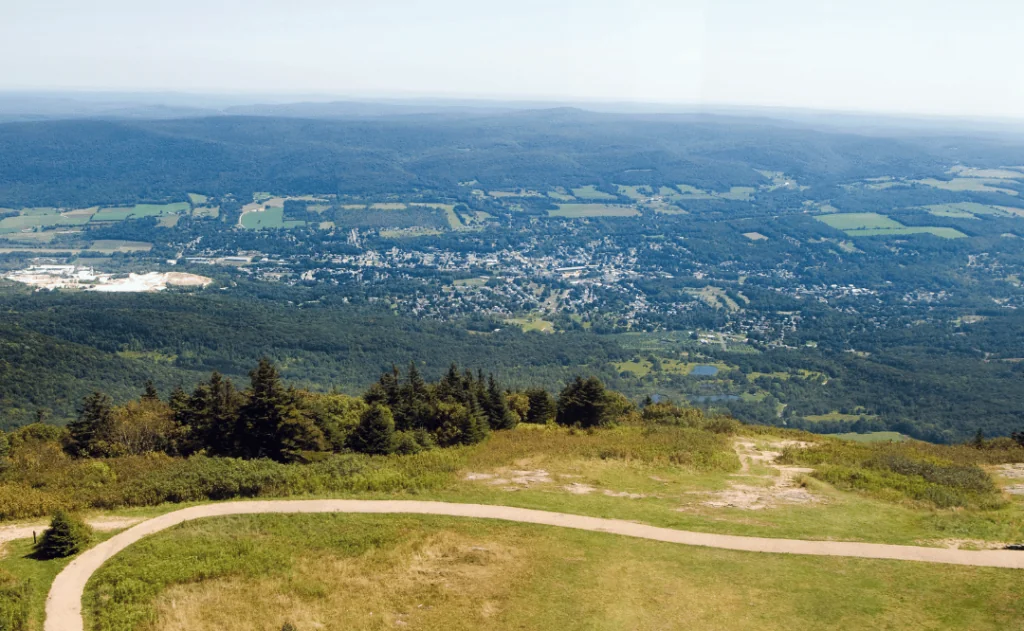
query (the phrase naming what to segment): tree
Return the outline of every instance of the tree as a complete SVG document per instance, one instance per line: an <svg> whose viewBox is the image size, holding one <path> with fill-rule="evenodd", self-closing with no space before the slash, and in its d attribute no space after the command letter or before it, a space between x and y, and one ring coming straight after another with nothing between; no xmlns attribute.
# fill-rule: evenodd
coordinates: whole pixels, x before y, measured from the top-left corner
<svg viewBox="0 0 1024 631"><path fill-rule="evenodd" d="M84 399L77 418L68 425L69 434L67 447L69 452L73 455L81 457L99 457L108 455L109 447L109 440L114 426L113 403L109 395L99 392L93 392Z"/></svg>
<svg viewBox="0 0 1024 631"><path fill-rule="evenodd" d="M525 422L539 424L545 424L555 418L557 410L556 403L553 397L545 390L541 388L532 388L525 391L527 397L529 402Z"/></svg>
<svg viewBox="0 0 1024 631"><path fill-rule="evenodd" d="M604 385L595 377L590 377L585 380L578 376L560 392L557 404L556 422L561 425L585 427L595 427L605 425L611 422L612 416L609 409L608 400Z"/></svg>
<svg viewBox="0 0 1024 631"><path fill-rule="evenodd" d="M49 528L44 531L36 547L36 555L44 559L52 559L68 557L81 551L87 546L92 537L92 529L79 518L68 514L63 511L58 511L54 515Z"/></svg>
<svg viewBox="0 0 1024 631"><path fill-rule="evenodd" d="M483 440L488 432L488 423L484 414L472 403L468 406L460 403L442 401L437 404L436 410L438 425L436 433L438 443L444 447L463 444L474 444Z"/></svg>
<svg viewBox="0 0 1024 631"><path fill-rule="evenodd" d="M144 400L159 400L159 395L154 384L150 379L145 382L144 391L142 398Z"/></svg>
<svg viewBox="0 0 1024 631"><path fill-rule="evenodd" d="M1024 447L1024 431L1019 432L1013 432L1011 436L1023 449Z"/></svg>
<svg viewBox="0 0 1024 631"><path fill-rule="evenodd" d="M278 371L268 359L263 358L250 374L251 384L247 401L239 411L239 420L236 426L235 443L238 455L245 458L269 458L280 461L291 461L297 459L301 451L322 450L325 441L322 434L313 421L296 406L296 394L283 386Z"/></svg>
<svg viewBox="0 0 1024 631"><path fill-rule="evenodd" d="M156 398L144 396L139 400L130 402L123 406L114 409L110 441L112 445L112 452L120 454L136 455L160 451L172 452L171 445L175 437L176 424L170 406Z"/></svg>
<svg viewBox="0 0 1024 631"><path fill-rule="evenodd" d="M355 451L369 454L384 455L392 453L395 448L395 423L390 409L379 404L373 404L361 416L359 424L349 437L349 446Z"/></svg>
<svg viewBox="0 0 1024 631"><path fill-rule="evenodd" d="M515 427L517 421L511 412L505 394L499 386L491 374L488 379L487 386L486 397L484 402L488 423L491 429L511 429Z"/></svg>

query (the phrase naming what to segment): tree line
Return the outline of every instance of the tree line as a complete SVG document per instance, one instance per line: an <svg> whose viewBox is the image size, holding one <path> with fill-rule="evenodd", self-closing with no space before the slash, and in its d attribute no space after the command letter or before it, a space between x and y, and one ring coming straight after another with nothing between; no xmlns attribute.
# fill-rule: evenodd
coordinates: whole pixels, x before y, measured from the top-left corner
<svg viewBox="0 0 1024 631"><path fill-rule="evenodd" d="M543 387L512 391L484 372L460 371L455 363L436 383L426 382L413 362L404 374L396 367L382 375L360 398L335 392L317 393L285 385L274 363L263 358L249 374L250 386L242 391L228 378L215 371L189 393L177 386L164 401L151 382L139 398L118 406L108 394L97 391L85 396L77 417L68 426L63 448L76 457L111 457L159 452L185 457L197 454L248 459L266 458L282 462L311 461L323 453L351 451L370 454L413 453L427 449L478 443L492 431L512 429L519 423L555 423L586 428L607 425L632 412L635 406L622 394L608 390L599 379L578 377L568 383L555 398Z"/></svg>

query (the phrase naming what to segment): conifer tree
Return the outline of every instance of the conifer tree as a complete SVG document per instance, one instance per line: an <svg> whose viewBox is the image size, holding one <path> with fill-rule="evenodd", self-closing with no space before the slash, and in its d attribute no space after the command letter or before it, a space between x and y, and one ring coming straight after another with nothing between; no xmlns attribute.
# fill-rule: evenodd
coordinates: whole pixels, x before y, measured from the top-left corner
<svg viewBox="0 0 1024 631"><path fill-rule="evenodd" d="M250 374L251 384L248 399L239 412L239 422L236 429L235 441L239 456L249 458L269 458L280 461L296 460L300 451L321 449L324 443L323 434L312 420L297 408L294 393L288 391L282 384L278 371L268 359L263 358Z"/></svg>
<svg viewBox="0 0 1024 631"><path fill-rule="evenodd" d="M504 393L498 385L492 373L488 378L487 391L485 401L485 408L488 419L488 423L491 429L510 429L514 427L516 423L516 419L512 414Z"/></svg>
<svg viewBox="0 0 1024 631"><path fill-rule="evenodd" d="M373 404L361 415L360 422L349 437L349 447L358 452L377 455L384 455L392 453L396 447L395 434L395 423L391 411L385 406L378 404Z"/></svg>
<svg viewBox="0 0 1024 631"><path fill-rule="evenodd" d="M556 422L561 425L587 427L594 427L608 424L611 420L608 398L603 384L595 377L590 377L585 380L578 376L563 389L558 398L557 407Z"/></svg>
<svg viewBox="0 0 1024 631"><path fill-rule="evenodd" d="M68 450L72 455L98 457L106 455L109 437L114 427L113 402L110 396L100 392L94 392L85 398L77 418L68 425L69 436L68 441Z"/></svg>
<svg viewBox="0 0 1024 631"><path fill-rule="evenodd" d="M68 557L82 551L90 542L92 535L92 529L80 519L59 510L54 515L49 528L44 531L36 547L36 554L43 559L52 559Z"/></svg>
<svg viewBox="0 0 1024 631"><path fill-rule="evenodd" d="M545 390L541 388L532 388L525 391L529 401L528 409L525 421L529 423L544 424L554 419L557 411L556 403L553 397Z"/></svg>

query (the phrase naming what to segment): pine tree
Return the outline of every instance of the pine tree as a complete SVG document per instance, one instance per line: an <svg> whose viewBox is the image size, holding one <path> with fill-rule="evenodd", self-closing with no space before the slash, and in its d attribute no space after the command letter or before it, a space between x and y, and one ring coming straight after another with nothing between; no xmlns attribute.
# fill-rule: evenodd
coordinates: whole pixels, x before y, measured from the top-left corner
<svg viewBox="0 0 1024 631"><path fill-rule="evenodd" d="M68 424L69 437L68 442L68 451L73 455L99 457L106 455L109 446L108 442L114 426L113 405L112 399L108 395L98 392L94 392L85 398L78 416L75 420Z"/></svg>
<svg viewBox="0 0 1024 631"><path fill-rule="evenodd" d="M540 388L533 388L526 391L529 402L528 410L525 421L529 423L544 424L554 419L557 411L555 399L545 390Z"/></svg>
<svg viewBox="0 0 1024 631"><path fill-rule="evenodd" d="M247 458L269 458L280 461L289 461L297 458L300 451L321 449L324 443L323 435L310 418L297 408L294 393L284 388L277 370L268 359L263 358L250 374L251 384L248 399L239 412L239 419L234 436L237 455Z"/></svg>
<svg viewBox="0 0 1024 631"><path fill-rule="evenodd" d="M81 520L62 511L57 511L54 516L48 529L44 531L36 547L36 556L45 559L63 558L76 554L85 548L91 540L93 530Z"/></svg>
<svg viewBox="0 0 1024 631"><path fill-rule="evenodd" d="M585 427L594 427L607 424L611 420L608 405L608 400L604 386L596 377L590 377L585 380L578 376L563 389L558 398L557 407L556 422L561 425Z"/></svg>
<svg viewBox="0 0 1024 631"><path fill-rule="evenodd" d="M485 407L489 425L491 429L511 429L516 425L516 420L510 410L504 393L497 383L492 373L488 379Z"/></svg>
<svg viewBox="0 0 1024 631"><path fill-rule="evenodd" d="M396 447L395 436L395 423L391 411L386 407L378 404L374 404L364 411L357 426L349 437L349 446L355 451L368 454L383 455L392 453Z"/></svg>

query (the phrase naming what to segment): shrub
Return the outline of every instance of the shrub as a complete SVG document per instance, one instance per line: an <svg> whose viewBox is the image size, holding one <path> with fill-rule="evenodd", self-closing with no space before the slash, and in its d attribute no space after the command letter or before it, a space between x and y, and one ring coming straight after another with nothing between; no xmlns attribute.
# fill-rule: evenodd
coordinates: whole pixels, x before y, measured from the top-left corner
<svg viewBox="0 0 1024 631"><path fill-rule="evenodd" d="M92 537L92 529L79 518L59 510L54 516L50 526L42 535L36 548L36 554L41 558L48 559L63 558L76 554L84 549L89 543Z"/></svg>

